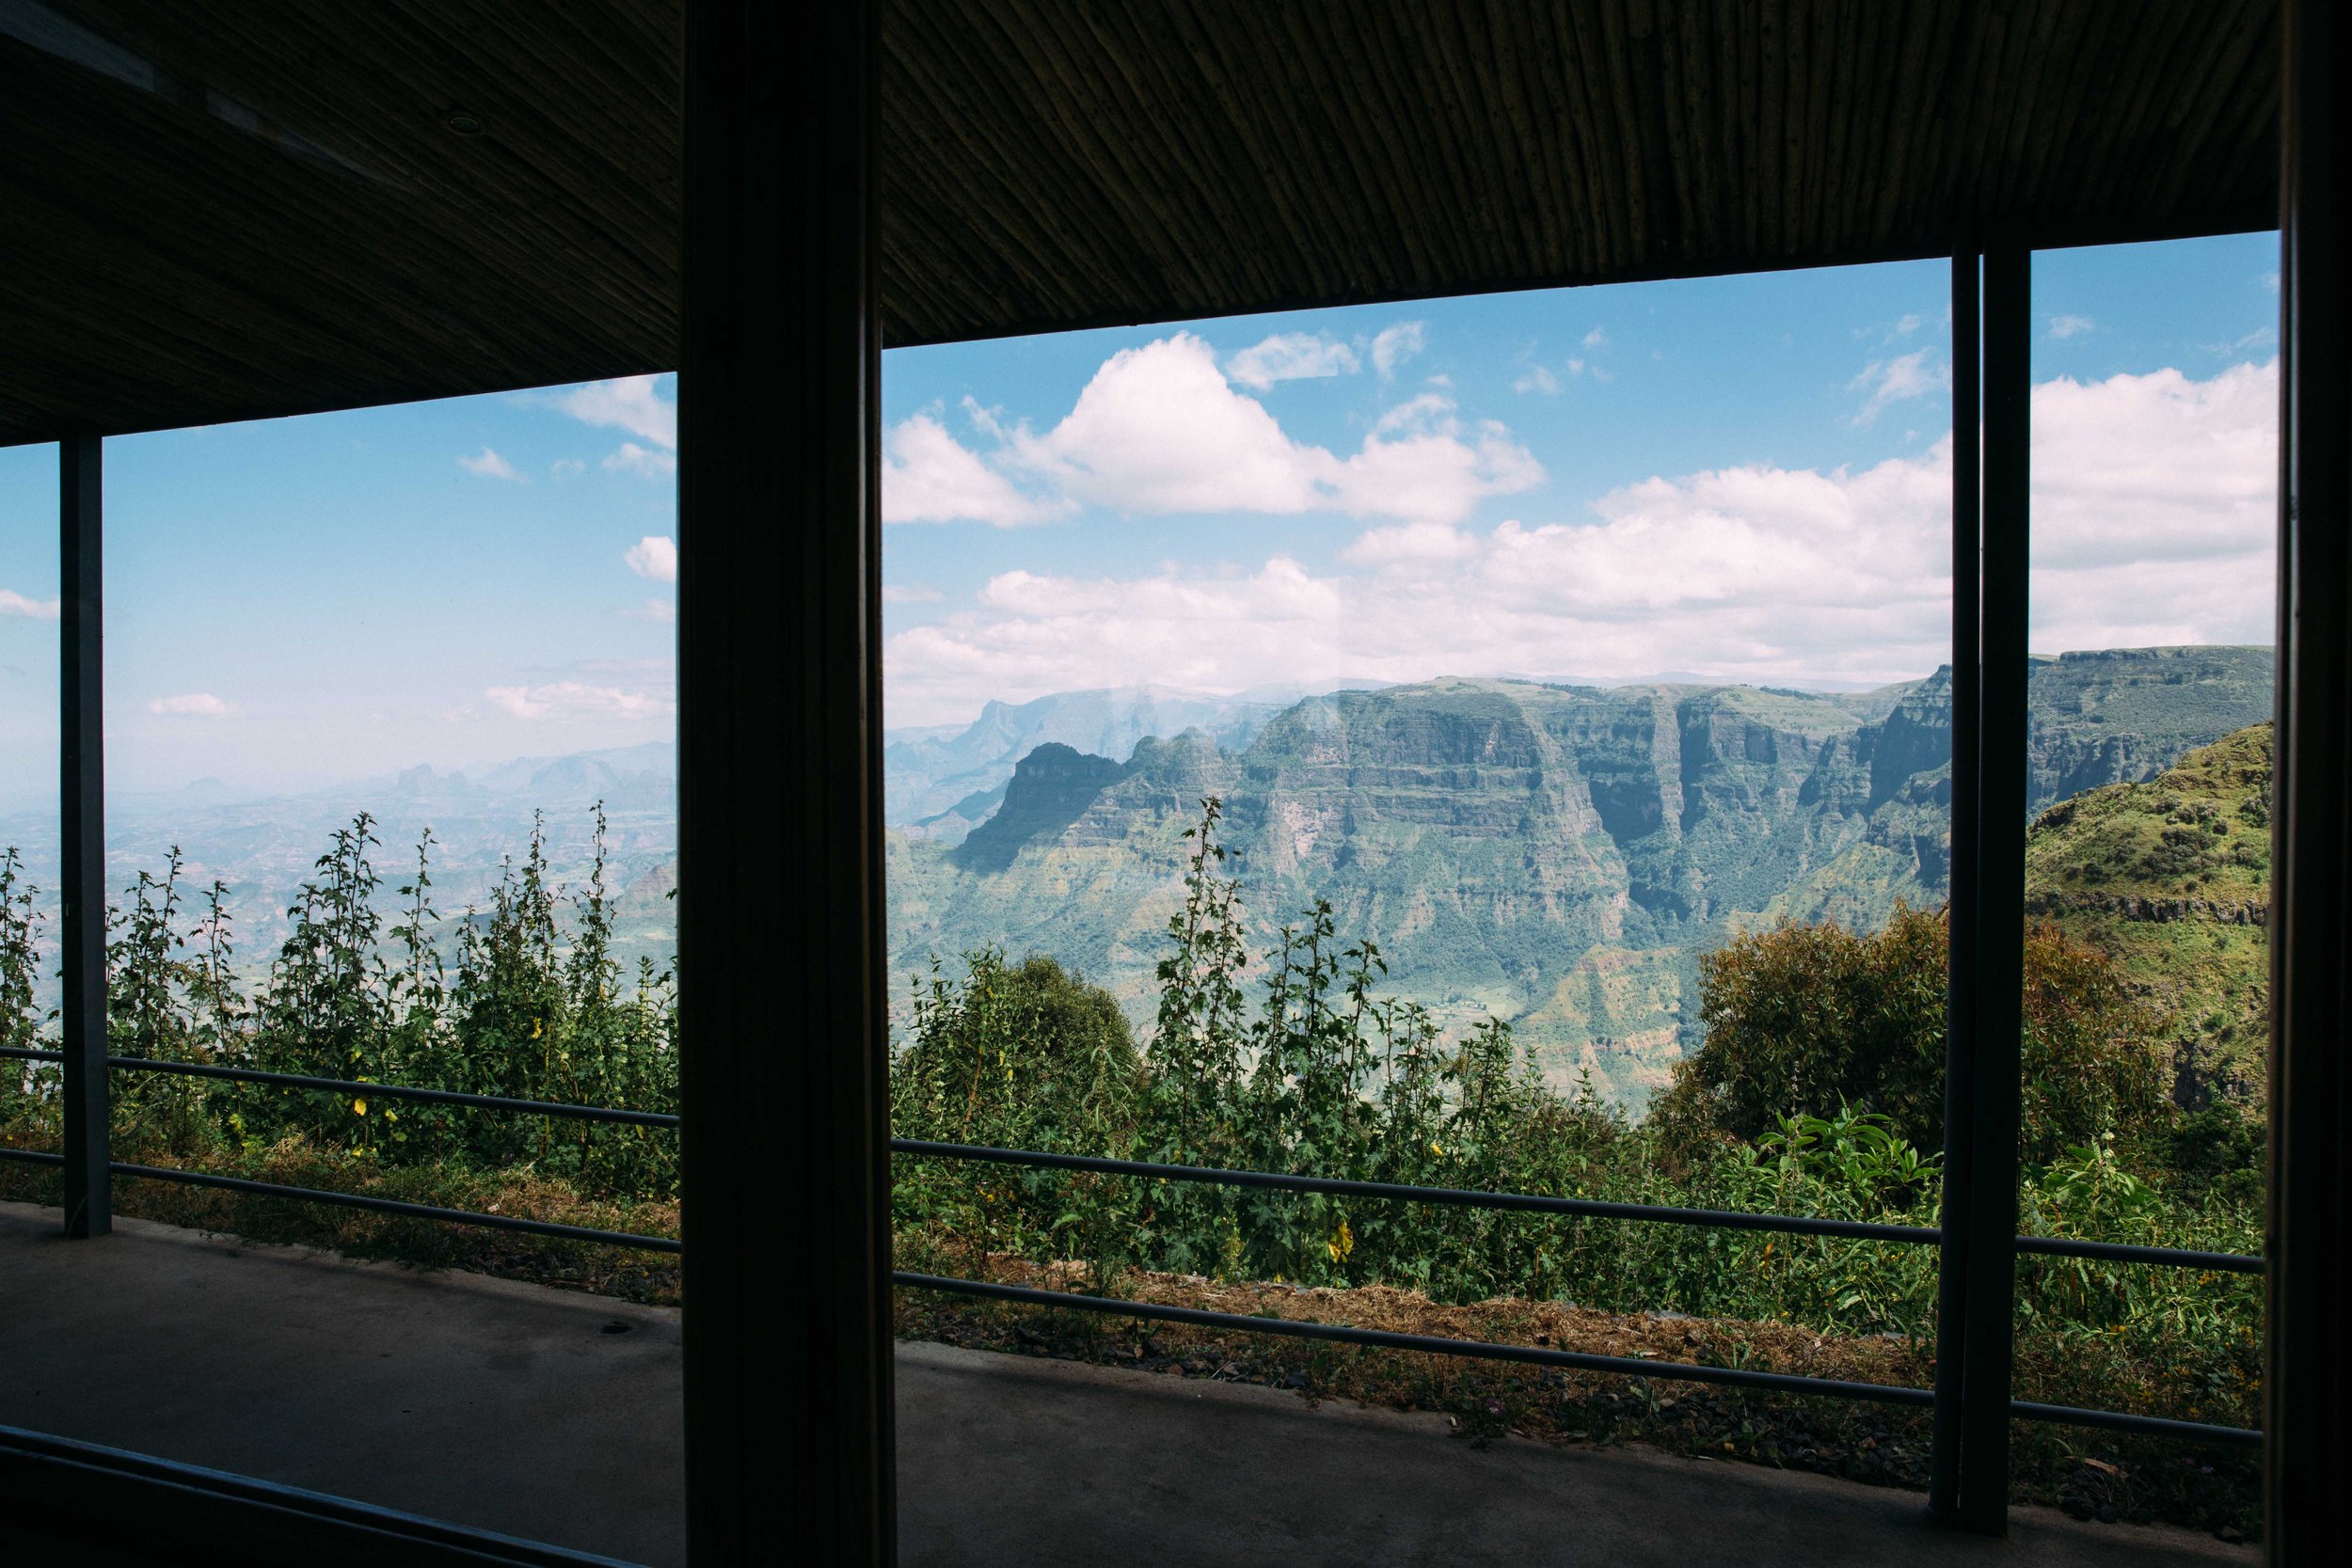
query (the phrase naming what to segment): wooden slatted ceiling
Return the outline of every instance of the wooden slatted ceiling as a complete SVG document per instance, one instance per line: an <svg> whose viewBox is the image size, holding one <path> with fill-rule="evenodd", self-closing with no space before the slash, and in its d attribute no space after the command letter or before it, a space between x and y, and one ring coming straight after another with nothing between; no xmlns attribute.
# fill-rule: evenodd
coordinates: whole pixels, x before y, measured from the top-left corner
<svg viewBox="0 0 2352 1568"><path fill-rule="evenodd" d="M2275 212L2276 0L883 0L882 248L885 341L909 343L1339 302L1937 254L1964 232L2005 228L2053 245L2260 228ZM196 8L162 0L0 0L0 442L44 438L70 425L129 430L563 382L667 367L675 335L679 0L376 0L350 6L264 0Z"/></svg>

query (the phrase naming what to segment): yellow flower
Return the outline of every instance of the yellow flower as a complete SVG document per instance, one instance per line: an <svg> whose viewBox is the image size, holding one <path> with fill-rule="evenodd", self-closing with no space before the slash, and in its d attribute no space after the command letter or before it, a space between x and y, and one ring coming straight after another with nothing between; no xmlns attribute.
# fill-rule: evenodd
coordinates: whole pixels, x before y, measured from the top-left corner
<svg viewBox="0 0 2352 1568"><path fill-rule="evenodd" d="M532 1038L536 1039L542 1037L543 1028L543 1021L535 1016L532 1022Z"/></svg>
<svg viewBox="0 0 2352 1568"><path fill-rule="evenodd" d="M363 1117L368 1114L367 1102L362 1099L355 1099L352 1103L353 1114Z"/></svg>
<svg viewBox="0 0 2352 1568"><path fill-rule="evenodd" d="M1343 1261L1352 1253L1354 1239L1351 1228L1346 1220L1343 1217L1336 1232L1327 1243L1327 1249L1334 1262Z"/></svg>
<svg viewBox="0 0 2352 1568"><path fill-rule="evenodd" d="M388 1109L385 1119L389 1122L395 1122L399 1119L396 1112Z"/></svg>

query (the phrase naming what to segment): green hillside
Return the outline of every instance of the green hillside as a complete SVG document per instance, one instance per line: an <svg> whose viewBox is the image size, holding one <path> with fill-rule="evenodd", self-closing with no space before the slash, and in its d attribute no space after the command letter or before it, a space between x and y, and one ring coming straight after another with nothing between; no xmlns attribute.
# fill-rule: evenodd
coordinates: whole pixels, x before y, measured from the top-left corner
<svg viewBox="0 0 2352 1568"><path fill-rule="evenodd" d="M2261 1103L2268 1021L2269 793L2272 761L2271 725L2248 726L2189 754L2148 782L2094 788L2049 809L2032 826L2027 847L2028 909L2113 956L2165 1021L2172 1044L2175 1100L2191 1110L2217 1099L2252 1109Z"/></svg>
<svg viewBox="0 0 2352 1568"><path fill-rule="evenodd" d="M1340 927L1378 942L1393 986L1457 1031L1491 1015L1511 1020L1557 1084L1585 1069L1621 1100L1642 1102L1695 1039L1697 958L1735 933L1786 918L1876 927L1897 904L1939 902L1947 872L1950 727L1948 673L1876 692L1831 696L1739 686L1657 685L1607 689L1454 678L1311 698L1279 711L1234 752L1200 731L1142 740L1124 762L1046 745L1021 759L998 809L960 846L894 834L888 865L894 967L901 976L943 957L986 945L1050 954L1112 990L1139 1026L1149 1022L1166 921L1176 906L1184 831L1205 794L1225 799L1227 837L1259 947L1317 897L1331 901ZM2033 809L2081 788L2146 779L2190 750L2267 716L2272 697L2269 649L2193 648L2107 652L2037 661L2031 689Z"/></svg>

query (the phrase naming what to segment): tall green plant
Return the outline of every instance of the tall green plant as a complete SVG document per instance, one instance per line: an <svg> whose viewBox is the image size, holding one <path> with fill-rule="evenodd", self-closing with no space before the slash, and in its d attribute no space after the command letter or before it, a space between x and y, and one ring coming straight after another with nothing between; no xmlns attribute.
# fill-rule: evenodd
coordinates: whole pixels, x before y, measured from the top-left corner
<svg viewBox="0 0 2352 1568"><path fill-rule="evenodd" d="M390 986L381 944L382 918L376 903L380 881L369 853L379 846L373 816L363 811L346 827L338 829L287 912L294 927L272 964L255 1024L254 1056L267 1069L366 1082L385 1081L392 1076ZM290 1089L277 1094L257 1116L278 1132L296 1131L332 1147L374 1155L398 1123L396 1106L360 1095L332 1099Z"/></svg>
<svg viewBox="0 0 2352 1568"><path fill-rule="evenodd" d="M127 906L109 906L108 916L106 1018L112 1054L173 1062L196 1062L209 1057L183 997L196 977L196 966L180 956L186 940L179 928L182 854L176 845L167 851L165 873L160 879L141 869ZM135 1071L119 1075L112 1092L135 1145L154 1143L173 1151L184 1151L204 1140L207 1084L186 1075Z"/></svg>
<svg viewBox="0 0 2352 1568"><path fill-rule="evenodd" d="M1249 959L1237 880L1220 874L1228 853L1216 836L1223 808L1217 797L1202 800L1200 821L1182 835L1190 845L1184 882L1184 903L1166 927L1172 950L1156 967L1160 994L1136 1140L1137 1157L1153 1163L1230 1167L1243 1158L1241 1117L1246 1003L1240 984ZM1238 1240L1235 1197L1226 1189L1195 1183L1157 1182L1145 1195L1140 1227L1152 1259L1184 1273L1216 1270Z"/></svg>
<svg viewBox="0 0 2352 1568"><path fill-rule="evenodd" d="M20 1049L37 1049L45 1027L56 1015L40 1008L38 997L41 927L45 922L37 889L25 877L17 847L0 847L0 1045ZM56 1069L47 1065L0 1058L0 1142L40 1141L56 1114Z"/></svg>

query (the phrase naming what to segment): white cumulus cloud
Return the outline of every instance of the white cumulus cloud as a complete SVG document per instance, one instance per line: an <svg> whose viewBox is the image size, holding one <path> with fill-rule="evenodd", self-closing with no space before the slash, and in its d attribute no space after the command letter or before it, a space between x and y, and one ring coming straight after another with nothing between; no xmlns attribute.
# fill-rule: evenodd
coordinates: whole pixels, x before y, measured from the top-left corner
<svg viewBox="0 0 2352 1568"><path fill-rule="evenodd" d="M1377 372L1384 378L1391 375L1397 367L1423 351L1426 340L1426 323L1420 321L1396 323L1381 330L1373 340L1370 352Z"/></svg>
<svg viewBox="0 0 2352 1568"><path fill-rule="evenodd" d="M1931 348L1922 348L1887 360L1870 362L1850 383L1847 390L1867 392L1863 404L1851 420L1857 428L1873 423L1880 413L1892 404L1949 388L1949 370Z"/></svg>
<svg viewBox="0 0 2352 1568"><path fill-rule="evenodd" d="M485 690L485 699L501 713L524 721L599 719L647 720L669 717L675 710L675 701L667 694L566 680L544 684L493 687Z"/></svg>
<svg viewBox="0 0 2352 1568"><path fill-rule="evenodd" d="M477 456L459 456L457 464L468 472L482 477L509 481L520 481L522 477L505 458L485 444Z"/></svg>
<svg viewBox="0 0 2352 1568"><path fill-rule="evenodd" d="M635 575L659 582L675 583L677 574L677 553L675 540L668 536L644 536L625 553L624 562Z"/></svg>
<svg viewBox="0 0 2352 1568"><path fill-rule="evenodd" d="M1646 480L1610 490L1577 516L1472 528L1431 515L1366 529L1327 572L1278 553L1254 571L1175 568L1129 578L1079 578L1044 571L1007 571L986 584L975 608L892 636L885 651L894 714L910 723L968 719L983 700L1149 680L1226 692L1262 684L1272 670L1294 681L1512 673L1618 680L1674 672L1775 684L1910 679L1948 659L1950 439L1946 436L1923 453L1831 471L1750 464ZM2093 382L2056 381L2035 388L2033 645L2038 652L2183 642L2270 641L2276 364L2243 364L2201 382L2171 370ZM1450 406L1404 404L1376 441L1402 440L1454 419Z"/></svg>
<svg viewBox="0 0 2352 1568"><path fill-rule="evenodd" d="M36 600L11 590L0 589L0 616L15 616L35 619L57 619L62 611L60 599Z"/></svg>
<svg viewBox="0 0 2352 1568"><path fill-rule="evenodd" d="M609 471L631 473L650 479L668 478L675 473L676 458L674 451L650 449L632 440L623 443L602 460L601 466Z"/></svg>
<svg viewBox="0 0 2352 1568"><path fill-rule="evenodd" d="M628 473L650 479L666 479L675 474L678 412L675 399L660 395L660 376L642 375L584 384L547 396L546 403L572 418L594 426L622 430L636 438L626 441L601 460L607 471Z"/></svg>
<svg viewBox="0 0 2352 1568"><path fill-rule="evenodd" d="M884 441L882 481L882 518L887 523L970 520L1008 528L1045 520L1068 513L1068 503L1032 498L960 442L938 420L927 414L914 414L889 431Z"/></svg>
<svg viewBox="0 0 2352 1568"><path fill-rule="evenodd" d="M2036 651L2207 641L2270 642L2274 626L2278 368L2275 361L2240 364L2200 382L2173 369L2089 382L2061 378L2033 389L2033 615Z"/></svg>
<svg viewBox="0 0 2352 1568"><path fill-rule="evenodd" d="M1488 421L1467 429L1453 417L1451 401L1427 392L1384 414L1358 451L1346 458L1291 438L1263 405L1232 387L1203 340L1183 333L1115 355L1096 372L1069 415L1041 435L1023 425L1007 432L1003 461L1076 500L1116 510L1151 514L1234 512L1293 514L1334 508L1355 515L1458 521L1485 496L1523 490L1543 479L1541 466L1499 425Z"/></svg>
<svg viewBox="0 0 2352 1568"><path fill-rule="evenodd" d="M1348 345L1313 333L1296 332L1273 335L1231 356L1226 364L1227 372L1234 382L1263 390L1283 380L1330 377L1357 372L1361 366L1356 352Z"/></svg>
<svg viewBox="0 0 2352 1568"><path fill-rule="evenodd" d="M584 384L551 395L549 402L562 412L591 425L618 429L667 450L676 449L676 402L658 395L659 376L643 375Z"/></svg>
<svg viewBox="0 0 2352 1568"><path fill-rule="evenodd" d="M162 697L150 702L147 708L151 714L215 718L232 716L238 709L215 694L199 692Z"/></svg>

